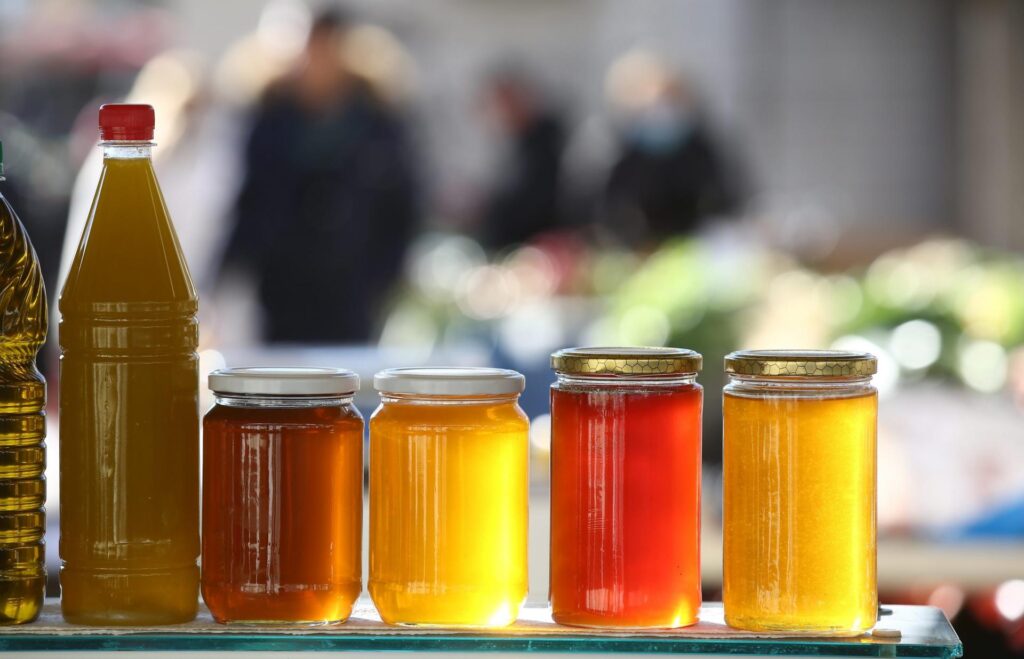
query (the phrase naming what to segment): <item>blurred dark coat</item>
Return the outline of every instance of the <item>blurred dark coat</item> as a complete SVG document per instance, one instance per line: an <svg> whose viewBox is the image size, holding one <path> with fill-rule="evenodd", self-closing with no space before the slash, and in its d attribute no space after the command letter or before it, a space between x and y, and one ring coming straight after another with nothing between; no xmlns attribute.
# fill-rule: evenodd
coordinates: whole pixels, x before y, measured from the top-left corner
<svg viewBox="0 0 1024 659"><path fill-rule="evenodd" d="M489 247L495 249L522 243L543 232L559 226L560 184L560 171L566 138L562 123L554 115L540 114L527 124L512 144L512 151L496 187L487 201L484 213L483 242Z"/></svg>
<svg viewBox="0 0 1024 659"><path fill-rule="evenodd" d="M237 208L237 224L229 244L226 263L245 265L255 273L265 318L266 339L275 342L338 343L370 340L384 300L396 279L417 218L416 190L410 146L402 124L395 115L360 88L330 108L314 114L303 107L286 88L271 91L257 112L245 156L245 171Z"/></svg>
<svg viewBox="0 0 1024 659"><path fill-rule="evenodd" d="M706 132L696 126L674 145L660 149L645 148L628 142L610 174L605 192L605 218L612 231L631 244L658 242L673 235L691 233L709 216L731 212L737 205L736 184L728 178L719 154Z"/></svg>

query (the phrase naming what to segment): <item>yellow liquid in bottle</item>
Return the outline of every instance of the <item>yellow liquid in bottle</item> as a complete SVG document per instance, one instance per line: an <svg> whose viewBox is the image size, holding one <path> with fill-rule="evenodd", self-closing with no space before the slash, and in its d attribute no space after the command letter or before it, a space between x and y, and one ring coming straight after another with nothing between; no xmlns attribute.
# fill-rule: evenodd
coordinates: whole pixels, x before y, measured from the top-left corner
<svg viewBox="0 0 1024 659"><path fill-rule="evenodd" d="M84 624L152 625L185 622L196 616L198 599L198 443L197 297L148 156L148 147L107 147L102 176L83 236L60 299L61 323L60 407L62 611L67 621Z"/></svg>
<svg viewBox="0 0 1024 659"><path fill-rule="evenodd" d="M7 201L0 196L0 357L0 624L19 624L33 621L39 614L45 590L44 538L45 518L43 507L45 496L45 418L46 384L35 364L35 358L45 339L47 324L47 304L38 260L23 228Z"/></svg>
<svg viewBox="0 0 1024 659"><path fill-rule="evenodd" d="M392 624L487 626L505 626L514 621L527 594L528 421L515 402L434 405L390 401L377 410L371 421L370 458L370 594L383 620Z"/></svg>
<svg viewBox="0 0 1024 659"><path fill-rule="evenodd" d="M871 628L877 619L875 510L876 506L876 394L840 398L748 397L724 394L724 578L723 597L726 622L732 626L755 631L790 631L837 635L855 634Z"/></svg>

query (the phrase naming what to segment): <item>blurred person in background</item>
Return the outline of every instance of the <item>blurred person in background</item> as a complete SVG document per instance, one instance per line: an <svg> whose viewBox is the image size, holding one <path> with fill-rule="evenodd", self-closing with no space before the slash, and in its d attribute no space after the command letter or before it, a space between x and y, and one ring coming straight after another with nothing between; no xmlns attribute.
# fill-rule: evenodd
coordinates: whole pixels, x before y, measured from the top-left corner
<svg viewBox="0 0 1024 659"><path fill-rule="evenodd" d="M484 110L505 143L505 153L493 188L487 196L482 211L481 237L485 246L496 250L525 242L560 225L560 189L562 160L566 137L562 119L541 89L539 84L526 73L513 67L506 67L493 72L483 84Z"/></svg>
<svg viewBox="0 0 1024 659"><path fill-rule="evenodd" d="M706 219L735 211L738 200L735 181L726 170L720 150L713 140L701 115L698 101L690 84L657 55L643 51L633 51L619 58L609 70L607 92L620 120L620 152L611 170L605 187L601 213L605 224L617 238L634 247L649 247L673 235L691 233Z"/></svg>
<svg viewBox="0 0 1024 659"><path fill-rule="evenodd" d="M347 15L338 10L326 10L313 19L304 50L294 68L269 85L255 111L244 157L244 173L235 211L235 223L224 257L224 272L240 269L250 272L255 279L262 313L264 338L271 342L310 343L366 342L372 336L379 309L397 275L418 216L412 152L401 117L377 85L355 71L347 54L351 28Z"/></svg>

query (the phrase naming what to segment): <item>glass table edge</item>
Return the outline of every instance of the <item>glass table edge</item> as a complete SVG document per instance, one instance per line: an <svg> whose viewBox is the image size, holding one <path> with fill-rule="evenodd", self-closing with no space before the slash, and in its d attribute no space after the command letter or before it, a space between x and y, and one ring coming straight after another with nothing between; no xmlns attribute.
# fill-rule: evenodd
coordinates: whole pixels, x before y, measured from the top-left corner
<svg viewBox="0 0 1024 659"><path fill-rule="evenodd" d="M184 651L348 651L471 652L561 652L683 654L826 656L946 657L953 659L963 656L963 646L945 615L936 607L905 605L886 606L879 620L889 620L887 627L903 630L902 636L891 640L868 635L844 638L789 635L760 636L722 626L722 603L705 601L700 622L711 625L708 630L688 626L686 635L665 634L666 630L591 630L544 624L552 622L550 608L540 606L526 607L518 622L507 629L412 629L383 626L367 598L358 600L348 626L276 627L215 624L205 607L200 605L196 621L179 626L138 628L72 626L63 621L58 600L47 600L38 621L27 625L0 626L0 651L87 651L91 650ZM722 630L735 631L742 635L722 634Z"/></svg>
<svg viewBox="0 0 1024 659"><path fill-rule="evenodd" d="M439 635L288 635L264 633L187 634L129 633L114 635L82 634L56 635L24 634L6 630L0 633L0 651L92 651L96 650L177 651L332 651L517 652L549 652L684 654L736 654L778 656L909 657L939 657L953 659L964 656L962 645L880 644L856 644L817 639L671 639L648 637L594 639L586 636L530 637L505 637L490 635L443 636Z"/></svg>

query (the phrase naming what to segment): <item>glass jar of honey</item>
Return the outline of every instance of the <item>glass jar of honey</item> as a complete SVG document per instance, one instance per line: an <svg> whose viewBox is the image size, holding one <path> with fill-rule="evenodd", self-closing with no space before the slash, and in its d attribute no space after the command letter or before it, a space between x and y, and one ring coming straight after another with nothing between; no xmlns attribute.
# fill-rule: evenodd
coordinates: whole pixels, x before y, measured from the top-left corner
<svg viewBox="0 0 1024 659"><path fill-rule="evenodd" d="M788 350L784 351L743 351L730 354L724 361L729 380L724 393L724 614L728 625L751 631L804 632L817 635L855 635L873 627L877 617L876 556L876 453L877 393L870 380L878 365L871 354L831 351Z"/></svg>
<svg viewBox="0 0 1024 659"><path fill-rule="evenodd" d="M203 422L202 595L213 617L220 623L279 624L325 624L346 620L361 589L362 477L363 419L351 402L360 380L352 371L326 368L234 368L211 372L208 383L217 400Z"/></svg>
<svg viewBox="0 0 1024 659"><path fill-rule="evenodd" d="M558 377L551 390L551 497L550 594L554 621L571 625L624 628L672 628L695 623L701 603L700 556L701 438L702 388L695 380L703 358L693 351L674 348L573 348L553 353L551 363Z"/></svg>
<svg viewBox="0 0 1024 659"><path fill-rule="evenodd" d="M517 372L490 368L408 368L384 370L373 379L382 401L370 421L370 524L369 591L383 621L392 624L491 627L506 626L515 620L527 593L528 467L528 420L517 402L526 380Z"/></svg>

